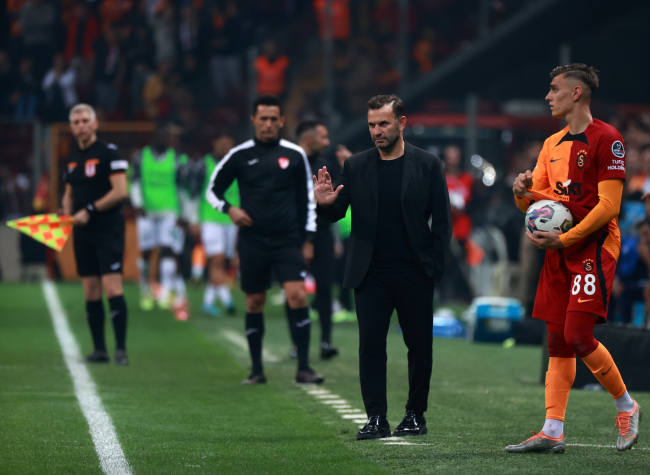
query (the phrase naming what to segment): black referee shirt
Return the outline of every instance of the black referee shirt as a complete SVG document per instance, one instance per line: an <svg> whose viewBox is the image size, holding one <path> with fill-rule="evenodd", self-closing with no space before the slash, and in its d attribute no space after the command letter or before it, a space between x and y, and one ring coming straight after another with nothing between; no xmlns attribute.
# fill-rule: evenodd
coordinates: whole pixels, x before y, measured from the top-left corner
<svg viewBox="0 0 650 475"><path fill-rule="evenodd" d="M125 173L128 168L128 162L121 157L114 144L105 144L97 140L87 149L81 150L76 143L71 148L64 178L65 182L71 184L73 191L73 213L86 207L88 203L93 203L107 194L112 188L110 176L116 173ZM110 209L97 213L97 216L108 215L118 213L121 207L121 203Z"/></svg>

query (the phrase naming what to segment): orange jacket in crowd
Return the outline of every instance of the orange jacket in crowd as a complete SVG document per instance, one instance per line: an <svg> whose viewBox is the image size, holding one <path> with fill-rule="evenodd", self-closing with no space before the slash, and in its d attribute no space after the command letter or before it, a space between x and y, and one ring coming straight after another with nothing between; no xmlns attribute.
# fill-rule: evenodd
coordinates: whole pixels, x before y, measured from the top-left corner
<svg viewBox="0 0 650 475"><path fill-rule="evenodd" d="M272 63L266 55L260 55L255 62L255 66L257 73L258 80L257 85L257 93L260 95L266 94L279 95L285 92L286 82L286 71L290 63L289 57L283 55L277 56Z"/></svg>
<svg viewBox="0 0 650 475"><path fill-rule="evenodd" d="M349 0L331 0L332 18L332 27L333 39L338 40L344 40L349 38L351 34ZM327 0L314 0L313 6L319 26L319 35L321 39L325 38L326 23L325 8Z"/></svg>

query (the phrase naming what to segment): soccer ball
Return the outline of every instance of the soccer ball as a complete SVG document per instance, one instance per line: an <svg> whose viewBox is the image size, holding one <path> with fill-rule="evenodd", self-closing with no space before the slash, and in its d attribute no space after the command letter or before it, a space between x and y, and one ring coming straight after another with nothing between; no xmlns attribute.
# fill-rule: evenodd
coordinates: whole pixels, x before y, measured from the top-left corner
<svg viewBox="0 0 650 475"><path fill-rule="evenodd" d="M531 234L535 231L554 232L560 234L567 232L573 225L573 217L570 211L561 203L551 200L542 200L532 204L527 211L525 219L525 227Z"/></svg>

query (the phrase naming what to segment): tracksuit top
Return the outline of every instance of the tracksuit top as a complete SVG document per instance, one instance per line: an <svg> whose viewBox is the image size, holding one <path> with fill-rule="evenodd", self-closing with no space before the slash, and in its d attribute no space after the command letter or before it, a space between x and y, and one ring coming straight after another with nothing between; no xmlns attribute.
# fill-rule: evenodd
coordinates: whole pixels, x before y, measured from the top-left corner
<svg viewBox="0 0 650 475"><path fill-rule="evenodd" d="M282 139L271 142L261 142L255 139L243 143L229 151L214 169L206 193L206 199L217 210L227 214L231 205L225 197L225 192L236 178L239 185L241 208L247 212L253 221L252 226L241 228L241 236L279 240L311 240L316 230L316 216L312 177L309 163L303 149L297 145Z"/></svg>

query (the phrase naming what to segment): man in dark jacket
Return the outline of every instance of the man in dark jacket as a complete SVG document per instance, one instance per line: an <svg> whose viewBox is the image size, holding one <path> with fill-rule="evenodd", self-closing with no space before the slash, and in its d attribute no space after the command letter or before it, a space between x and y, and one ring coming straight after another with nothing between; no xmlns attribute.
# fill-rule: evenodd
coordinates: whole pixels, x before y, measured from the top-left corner
<svg viewBox="0 0 650 475"><path fill-rule="evenodd" d="M325 166L314 179L318 215L328 222L334 222L344 217L349 205L352 211L352 226L345 272L344 287L354 288L360 336L360 374L362 394L369 419L356 439L374 439L390 436L390 427L386 418L386 339L392 313L396 310L408 350L409 396L404 419L394 432L396 436L426 434L427 428L423 414L426 410L432 366L433 283L441 278L451 236L451 213L447 188L441 160L437 157L404 142L403 131L406 125L403 103L397 96L374 96L368 103L368 127L376 147L346 159L336 190Z"/></svg>

